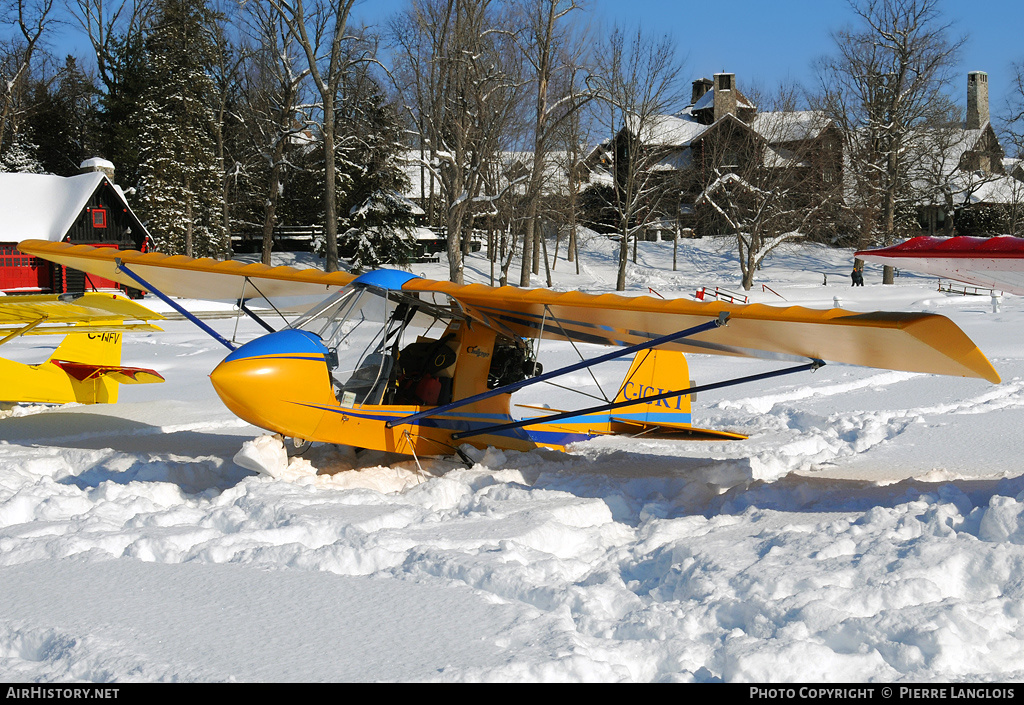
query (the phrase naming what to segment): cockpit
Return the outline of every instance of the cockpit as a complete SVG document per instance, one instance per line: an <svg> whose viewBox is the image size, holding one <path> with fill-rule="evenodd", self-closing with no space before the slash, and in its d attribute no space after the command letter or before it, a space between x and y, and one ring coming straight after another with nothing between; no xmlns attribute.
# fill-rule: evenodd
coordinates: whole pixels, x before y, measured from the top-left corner
<svg viewBox="0 0 1024 705"><path fill-rule="evenodd" d="M337 399L343 406L404 404L433 406L446 403L452 399L453 376L457 360L457 333L467 320L459 305L443 294L432 292L405 292L399 288L413 275L380 269L360 277L339 292L308 311L290 327L319 335L328 351L328 364Z"/></svg>

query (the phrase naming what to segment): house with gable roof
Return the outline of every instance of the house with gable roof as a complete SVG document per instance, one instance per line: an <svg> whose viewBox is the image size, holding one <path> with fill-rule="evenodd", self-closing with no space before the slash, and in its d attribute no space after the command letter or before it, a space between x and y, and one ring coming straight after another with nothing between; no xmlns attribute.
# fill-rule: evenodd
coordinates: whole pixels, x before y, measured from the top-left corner
<svg viewBox="0 0 1024 705"><path fill-rule="evenodd" d="M917 183L921 198L919 210L919 226L928 235L976 235L997 234L1003 214L1008 208L1019 208L1024 202L1024 173L1015 160L1007 158L990 120L988 92L988 76L985 71L968 72L965 118L963 122L930 128L926 136Z"/></svg>
<svg viewBox="0 0 1024 705"><path fill-rule="evenodd" d="M691 104L677 114L656 116L638 130L632 130L627 122L613 138L596 146L581 164L592 186L614 186L615 159L628 145L645 150L653 157L654 170L663 173L664 188L674 190L674 197L662 199L660 217L653 219L655 228L670 229L681 227L694 229L698 235L722 233L726 227L711 214L701 214L708 187L714 184L737 183L736 174L771 171L775 183L788 184L785 197L808 203L821 202L824 190L836 191L841 182L843 165L842 137L835 125L820 111L760 112L755 104L741 92L732 73L718 73L712 79L700 78L692 82Z"/></svg>
<svg viewBox="0 0 1024 705"><path fill-rule="evenodd" d="M0 211L5 215L0 221L0 291L7 293L55 293L78 292L103 288L119 288L119 284L20 253L17 244L25 239L34 239L145 251L149 244L149 233L129 206L124 193L113 181L113 164L103 159L91 159L82 163L83 173L69 177L46 174L18 173L0 173Z"/></svg>

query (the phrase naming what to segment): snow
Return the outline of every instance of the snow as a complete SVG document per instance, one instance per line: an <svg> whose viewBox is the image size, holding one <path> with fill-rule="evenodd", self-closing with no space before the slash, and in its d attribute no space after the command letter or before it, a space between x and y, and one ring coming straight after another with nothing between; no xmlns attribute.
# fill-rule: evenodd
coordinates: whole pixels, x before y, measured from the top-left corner
<svg viewBox="0 0 1024 705"><path fill-rule="evenodd" d="M0 242L19 242L25 239L35 239L59 241L64 237L81 213L105 176L100 172L88 172L70 177L64 177L48 174L0 173L0 210L5 214L0 231ZM25 207L25 204L39 204L33 207Z"/></svg>
<svg viewBox="0 0 1024 705"><path fill-rule="evenodd" d="M580 444L569 453L472 450L472 467L452 458L418 460L319 445L290 460L277 441L234 417L218 400L206 377L226 351L185 321L167 320L162 333L126 335L124 364L156 368L166 384L124 386L117 406L20 406L0 424L0 680L11 682L259 681L889 683L1003 683L1024 678L1024 436L1024 298L1006 295L995 313L990 298L938 293L934 279L903 272L894 286L881 286L880 269L866 268L867 287L850 288L851 251L786 243L767 258L750 295L752 302L823 307L933 311L951 317L977 342L1003 376L1003 384L831 365L810 373L700 394L694 403L695 424L750 434L740 442L663 442L614 437ZM680 243L680 272L671 271L672 243L640 243L638 264L629 266L631 294L690 298L699 287L739 289L733 243L706 239ZM559 260L553 274L558 290L607 291L614 280L614 243L590 234L579 268ZM765 361L693 355L689 371L699 384L775 368ZM539 385L517 392L513 402L561 407L588 402L562 389ZM56 341L26 338L4 345L4 355L24 362L44 359ZM253 321L212 316L207 322L225 336L247 341L262 332ZM540 356L547 370L576 360L571 345L545 343ZM605 389L618 383L629 364L624 360L593 369ZM489 265L478 252L467 259L466 276L485 283ZM587 372L562 380L567 387L596 391ZM414 273L443 278L447 264L415 264Z"/></svg>

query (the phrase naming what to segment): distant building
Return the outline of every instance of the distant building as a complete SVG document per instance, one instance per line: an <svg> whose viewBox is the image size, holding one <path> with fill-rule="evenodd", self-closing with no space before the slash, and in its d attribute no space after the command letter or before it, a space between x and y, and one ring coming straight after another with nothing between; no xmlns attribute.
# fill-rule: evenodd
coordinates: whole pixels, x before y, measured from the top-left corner
<svg viewBox="0 0 1024 705"><path fill-rule="evenodd" d="M753 170L772 171L777 182L802 183L801 189L792 196L808 202L825 190L834 190L842 178L842 135L824 113L813 111L762 112L739 90L734 73L718 73L712 79L700 78L692 82L691 104L677 114L656 116L639 128L624 125L615 137L596 146L582 163L591 185L608 187L615 183L615 165L628 148L645 150L655 172L661 172L665 189L673 191L674 197L660 199L659 215L650 219L655 228L690 227L700 234L712 234L722 227L712 216L702 217L706 190L725 175L751 174Z"/></svg>
<svg viewBox="0 0 1024 705"><path fill-rule="evenodd" d="M0 210L4 215L0 222L0 291L8 293L62 293L119 287L116 283L22 254L16 245L27 238L126 249L147 250L149 233L130 208L121 189L113 181L113 164L103 159L92 159L82 163L83 173L69 178L48 174L0 173Z"/></svg>
<svg viewBox="0 0 1024 705"><path fill-rule="evenodd" d="M924 232L931 235L969 234L973 235L996 234L1000 229L1000 213L1007 207L1024 202L1024 173L1017 160L1007 158L990 121L987 72L973 71L967 74L966 109L964 122L929 129L923 150L922 169L918 179L922 198L919 210L919 224Z"/></svg>

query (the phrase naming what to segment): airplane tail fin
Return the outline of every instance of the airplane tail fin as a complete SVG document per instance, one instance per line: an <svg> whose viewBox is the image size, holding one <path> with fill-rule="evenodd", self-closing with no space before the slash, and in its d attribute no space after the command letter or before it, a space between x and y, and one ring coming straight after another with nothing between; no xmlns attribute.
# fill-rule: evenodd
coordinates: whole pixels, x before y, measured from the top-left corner
<svg viewBox="0 0 1024 705"><path fill-rule="evenodd" d="M117 401L119 384L162 382L164 378L154 370L121 366L122 332L69 333L46 362L55 366L67 375L71 393L74 398L64 400L82 403L113 403Z"/></svg>
<svg viewBox="0 0 1024 705"><path fill-rule="evenodd" d="M744 435L693 427L691 420L691 395L684 393L677 396L617 408L612 413L613 432L651 432L657 435L678 433L693 438L723 439L744 439ZM678 351L649 349L636 354L616 396L616 402L655 396L678 390L686 390L693 386L684 354Z"/></svg>
<svg viewBox="0 0 1024 705"><path fill-rule="evenodd" d="M116 366L120 364L122 334L118 332L84 332L80 333L68 333L50 357L50 361L55 361Z"/></svg>
<svg viewBox="0 0 1024 705"><path fill-rule="evenodd" d="M636 354L615 398L617 402L663 394L675 390L684 390L691 386L688 371L688 365L682 352L651 349ZM691 420L691 400L688 394L650 402L645 402L619 408L614 411L614 416L619 419L647 423L666 422L689 425Z"/></svg>

